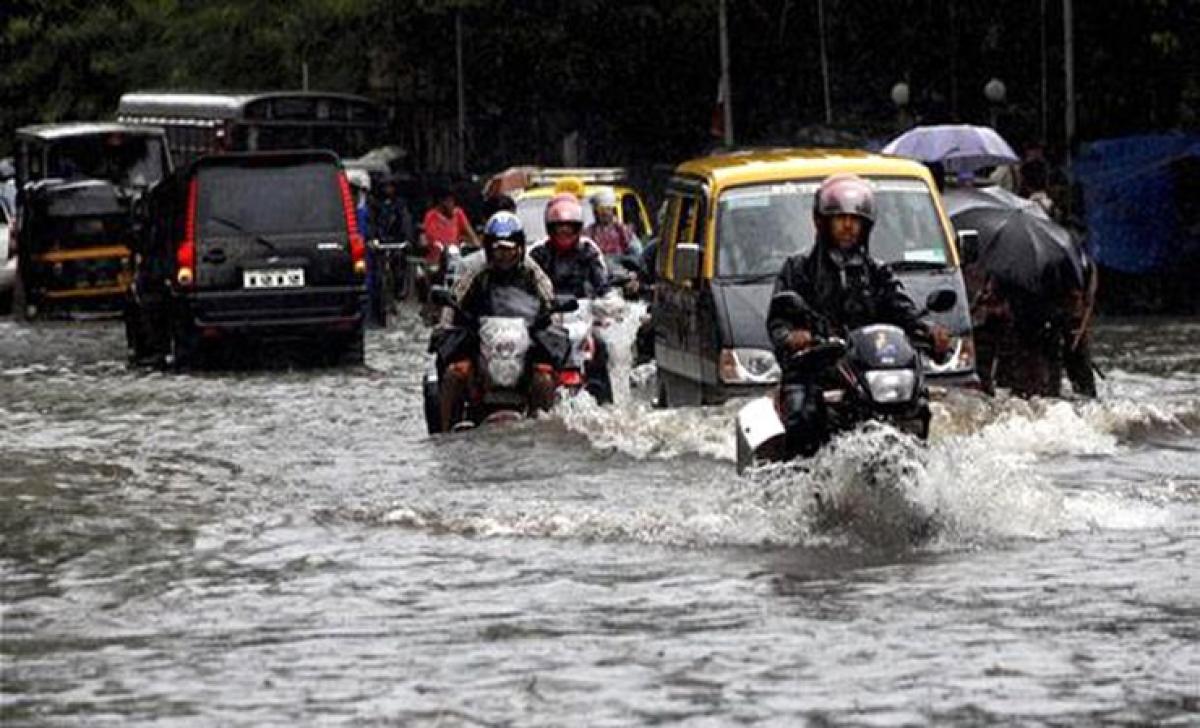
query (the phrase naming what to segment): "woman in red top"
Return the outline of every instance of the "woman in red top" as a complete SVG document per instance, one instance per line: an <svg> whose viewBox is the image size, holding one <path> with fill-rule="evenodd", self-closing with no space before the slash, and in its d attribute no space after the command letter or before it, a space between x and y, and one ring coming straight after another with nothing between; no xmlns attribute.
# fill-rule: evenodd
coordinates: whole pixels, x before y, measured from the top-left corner
<svg viewBox="0 0 1200 728"><path fill-rule="evenodd" d="M439 190L435 205L428 210L424 218L421 241L427 263L437 265L440 261L444 250L448 245L465 243L475 246L479 245L478 239L464 211L457 205L453 193L448 190Z"/></svg>

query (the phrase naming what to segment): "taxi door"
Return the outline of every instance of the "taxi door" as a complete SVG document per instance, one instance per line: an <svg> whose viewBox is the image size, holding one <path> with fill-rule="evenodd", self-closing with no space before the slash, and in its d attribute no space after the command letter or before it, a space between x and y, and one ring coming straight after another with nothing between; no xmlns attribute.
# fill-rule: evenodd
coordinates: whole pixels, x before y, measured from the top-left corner
<svg viewBox="0 0 1200 728"><path fill-rule="evenodd" d="M661 405L669 406L701 405L704 373L703 353L706 341L702 323L704 316L704 296L707 286L703 285L704 218L705 200L703 188L696 184L675 186L668 193L668 213L662 240L668 244L659 259L660 280L666 284L658 286L654 317L656 355Z"/></svg>

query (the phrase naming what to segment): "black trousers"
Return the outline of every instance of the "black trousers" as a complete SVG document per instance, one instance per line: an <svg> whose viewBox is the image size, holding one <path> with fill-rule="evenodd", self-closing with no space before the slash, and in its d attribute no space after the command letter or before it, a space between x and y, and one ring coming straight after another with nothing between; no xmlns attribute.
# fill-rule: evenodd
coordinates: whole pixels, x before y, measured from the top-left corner
<svg viewBox="0 0 1200 728"><path fill-rule="evenodd" d="M782 407L786 432L785 438L788 457L812 457L829 438L828 415L824 401L823 388L814 381L794 381L784 383L781 390Z"/></svg>

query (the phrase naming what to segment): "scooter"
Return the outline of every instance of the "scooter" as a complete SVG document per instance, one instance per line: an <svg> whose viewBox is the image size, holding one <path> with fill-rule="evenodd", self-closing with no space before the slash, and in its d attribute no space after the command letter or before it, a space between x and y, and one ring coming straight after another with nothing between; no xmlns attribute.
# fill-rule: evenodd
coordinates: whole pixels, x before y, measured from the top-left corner
<svg viewBox="0 0 1200 728"><path fill-rule="evenodd" d="M602 405L614 401L608 361L613 352L609 351L607 333L613 326L622 322L628 313L628 305L620 289L629 278L615 274L611 279L613 288L603 297L579 300L575 311L562 316L561 323L568 333L570 348L566 363L558 372L558 387L567 394L574 394L586 390Z"/></svg>
<svg viewBox="0 0 1200 728"><path fill-rule="evenodd" d="M852 330L843 338L829 337L804 350L791 354L783 364L782 384L774 395L757 398L741 408L736 417L737 469L739 474L758 464L791 460L795 455L787 446L785 393L789 384L817 381L821 383L828 435L849 430L868 420L884 421L924 441L928 435L930 415L927 390L923 373L923 354L899 327L888 324L872 324ZM953 307L957 297L953 290L932 291L921 314L946 311ZM775 294L780 306L804 308L804 302L792 291Z"/></svg>

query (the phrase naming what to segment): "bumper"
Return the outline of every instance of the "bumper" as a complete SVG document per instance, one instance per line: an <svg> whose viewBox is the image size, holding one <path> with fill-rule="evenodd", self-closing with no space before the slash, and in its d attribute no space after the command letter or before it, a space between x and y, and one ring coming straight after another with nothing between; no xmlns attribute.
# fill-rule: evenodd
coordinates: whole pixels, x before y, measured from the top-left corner
<svg viewBox="0 0 1200 728"><path fill-rule="evenodd" d="M41 299L60 303L113 302L123 299L132 279L129 249L123 245L67 250L55 250L34 255L29 262L31 270L30 285Z"/></svg>
<svg viewBox="0 0 1200 728"><path fill-rule="evenodd" d="M929 388L931 396L936 397L948 389L956 389L981 390L982 386L977 373L973 370L941 374L926 373L925 378L926 384Z"/></svg>
<svg viewBox="0 0 1200 728"><path fill-rule="evenodd" d="M11 291L15 288L17 265L15 257L4 263L0 263L0 294Z"/></svg>
<svg viewBox="0 0 1200 728"><path fill-rule="evenodd" d="M177 299L182 312L180 318L200 330L203 335L212 336L243 334L267 337L304 337L333 333L353 333L363 326L367 292L363 285L352 286L313 288L291 291L246 291L189 293Z"/></svg>
<svg viewBox="0 0 1200 728"><path fill-rule="evenodd" d="M707 405L714 404L722 404L732 399L772 396L779 386L778 382L763 384L731 384L706 382L703 386L703 403Z"/></svg>

